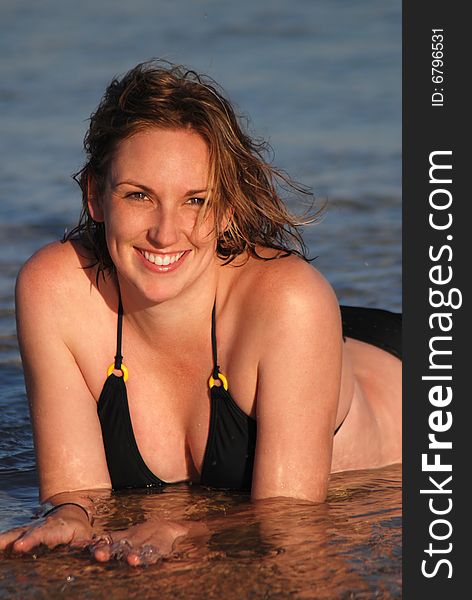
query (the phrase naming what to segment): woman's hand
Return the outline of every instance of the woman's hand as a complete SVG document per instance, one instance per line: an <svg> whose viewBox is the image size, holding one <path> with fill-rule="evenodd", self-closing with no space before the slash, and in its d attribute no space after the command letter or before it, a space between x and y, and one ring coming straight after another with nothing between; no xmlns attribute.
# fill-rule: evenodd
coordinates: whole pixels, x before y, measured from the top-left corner
<svg viewBox="0 0 472 600"><path fill-rule="evenodd" d="M192 530L202 529L203 526L192 523L184 523L159 519L153 519L134 526L124 531L114 532L110 535L96 536L90 547L92 554L97 561L104 562L113 559L126 561L129 565L134 566L155 564L163 558L172 554L176 540L186 535Z"/></svg>
<svg viewBox="0 0 472 600"><path fill-rule="evenodd" d="M84 511L76 505L66 505L59 508L46 517L40 519L32 525L21 526L0 534L0 550L18 554L27 553L40 545L44 545L51 549L61 545L67 545L71 547L84 547L90 542L92 534L92 527Z"/></svg>
<svg viewBox="0 0 472 600"><path fill-rule="evenodd" d="M162 519L152 519L123 531L92 535L92 527L89 522L85 511L74 505L66 505L59 508L34 524L15 528L0 535L0 550L13 554L27 553L42 545L52 549L60 545L84 549L88 547L93 557L100 562L112 560L123 560L132 566L148 565L155 564L172 554L176 540L190 534L194 536L208 535L208 528L203 523L170 521Z"/></svg>

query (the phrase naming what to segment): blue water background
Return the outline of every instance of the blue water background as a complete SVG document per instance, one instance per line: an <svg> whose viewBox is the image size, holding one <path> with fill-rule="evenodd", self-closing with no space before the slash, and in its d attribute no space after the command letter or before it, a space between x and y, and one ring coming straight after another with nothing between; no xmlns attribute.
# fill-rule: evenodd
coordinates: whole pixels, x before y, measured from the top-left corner
<svg viewBox="0 0 472 600"><path fill-rule="evenodd" d="M275 0L267 2L216 0L212 1L86 0L76 3L53 0L2 0L0 48L0 109L2 133L0 140L0 231L2 235L2 263L15 267L44 241L54 238L77 218L79 203L77 190L69 175L82 165L81 145L87 119L111 78L142 60L156 56L184 63L213 76L236 103L241 114L250 115L252 132L269 139L275 151L275 163L312 188L318 198L332 202L323 225L305 232L313 254L319 256L317 265L334 285L342 301L398 309L401 302L400 267L400 197L401 87L400 2L388 0L363 0L353 3L342 0ZM2 270L1 290L11 290L11 279Z"/></svg>
<svg viewBox="0 0 472 600"><path fill-rule="evenodd" d="M318 257L315 264L334 286L341 302L401 310L401 14L401 3L393 0L287 0L255 1L203 0L197 1L123 0L2 0L0 7L0 349L0 529L22 522L37 502L33 450L14 322L14 280L21 264L40 246L57 238L76 221L80 207L79 189L69 176L83 164L81 146L88 119L111 78L143 60L160 56L214 76L237 106L238 114L250 116L250 132L268 139L274 150L274 163L302 183L311 186L320 201L329 200L323 222L304 231L311 254Z"/></svg>

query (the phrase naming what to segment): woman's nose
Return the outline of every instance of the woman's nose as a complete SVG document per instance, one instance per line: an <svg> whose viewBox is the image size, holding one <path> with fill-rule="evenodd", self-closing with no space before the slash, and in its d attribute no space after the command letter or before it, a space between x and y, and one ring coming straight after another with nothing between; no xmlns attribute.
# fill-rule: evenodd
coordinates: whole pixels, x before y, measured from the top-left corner
<svg viewBox="0 0 472 600"><path fill-rule="evenodd" d="M155 217L155 223L150 227L148 232L149 238L157 247L162 248L170 247L179 240L179 230L177 220L177 216L174 211L166 210L160 210Z"/></svg>

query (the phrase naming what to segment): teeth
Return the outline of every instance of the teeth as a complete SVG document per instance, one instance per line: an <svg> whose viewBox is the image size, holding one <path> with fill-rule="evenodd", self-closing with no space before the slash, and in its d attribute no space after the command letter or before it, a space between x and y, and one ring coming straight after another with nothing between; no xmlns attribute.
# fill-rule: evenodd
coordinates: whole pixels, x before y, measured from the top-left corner
<svg viewBox="0 0 472 600"><path fill-rule="evenodd" d="M183 256L184 252L182 252L172 255L167 254L163 256L161 255L153 254L144 250L143 253L144 257L150 262L159 266L167 266L176 262Z"/></svg>

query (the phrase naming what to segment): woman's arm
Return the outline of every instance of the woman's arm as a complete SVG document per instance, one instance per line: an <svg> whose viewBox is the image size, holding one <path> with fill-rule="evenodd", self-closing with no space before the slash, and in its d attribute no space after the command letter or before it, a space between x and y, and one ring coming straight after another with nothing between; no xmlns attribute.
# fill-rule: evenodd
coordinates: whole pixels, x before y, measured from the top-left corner
<svg viewBox="0 0 472 600"><path fill-rule="evenodd" d="M254 499L282 496L321 502L325 501L331 466L333 439L341 381L342 335L339 307L333 291L324 278L308 265L293 261L285 263L281 260L279 266L272 271L273 285L264 286L271 293L259 299L264 308L256 328L263 341L258 380L257 409L258 433L252 493Z"/></svg>
<svg viewBox="0 0 472 600"><path fill-rule="evenodd" d="M111 485L107 468L96 404L67 342L67 335L73 326L80 336L80 322L74 321L74 306L80 296L74 294L73 283L75 274L64 248L56 244L45 248L30 259L22 269L17 279L16 296L17 328L34 437L40 488L40 498L42 502L50 501L50 506L64 504L33 525L17 529L0 536L0 550L12 544L15 551L28 551L40 543L52 547L62 543L70 543L90 537L94 506L87 495L78 490L110 489Z"/></svg>
<svg viewBox="0 0 472 600"><path fill-rule="evenodd" d="M97 406L70 348L73 343L73 336L83 335L77 314L83 314L78 305L83 299L83 291L74 289L77 277L67 259L67 255L60 246L55 245L42 250L26 263L18 276L16 290L16 306L17 328L33 431L40 487L40 500L44 501L58 493L111 487L97 412Z"/></svg>

